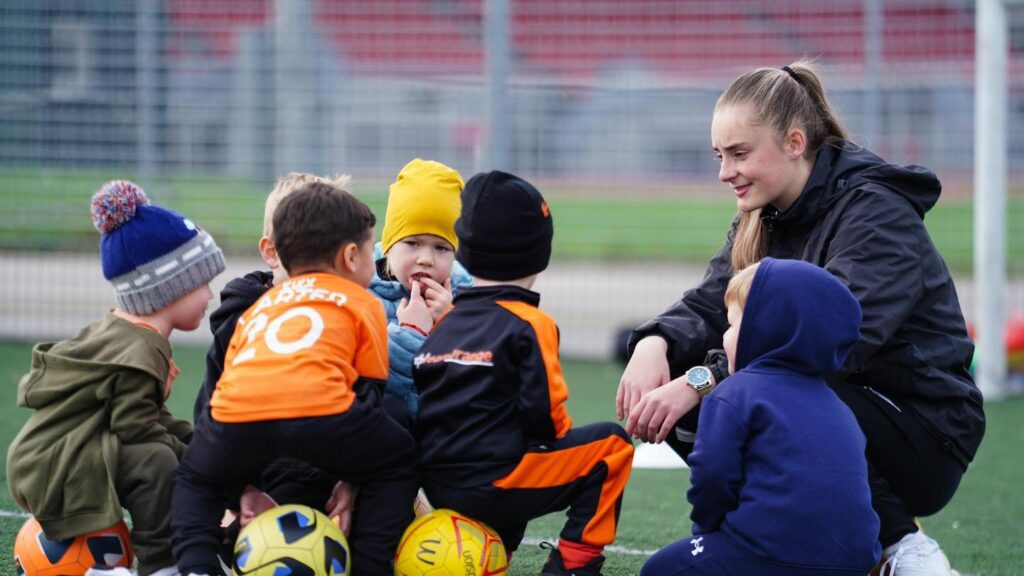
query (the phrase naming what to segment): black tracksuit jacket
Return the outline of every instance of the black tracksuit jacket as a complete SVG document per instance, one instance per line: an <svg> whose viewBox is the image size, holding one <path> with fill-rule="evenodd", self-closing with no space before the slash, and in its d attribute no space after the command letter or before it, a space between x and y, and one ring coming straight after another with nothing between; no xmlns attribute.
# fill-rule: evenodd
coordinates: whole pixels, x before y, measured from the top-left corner
<svg viewBox="0 0 1024 576"><path fill-rule="evenodd" d="M488 483L506 474L516 467L528 449L563 436L573 425L564 405L568 392L557 357L558 330L553 319L538 309L540 294L511 285L466 288L455 297L453 309L439 321L414 360L414 378L421 395L417 434L421 470L426 482L455 486L476 486Z"/></svg>

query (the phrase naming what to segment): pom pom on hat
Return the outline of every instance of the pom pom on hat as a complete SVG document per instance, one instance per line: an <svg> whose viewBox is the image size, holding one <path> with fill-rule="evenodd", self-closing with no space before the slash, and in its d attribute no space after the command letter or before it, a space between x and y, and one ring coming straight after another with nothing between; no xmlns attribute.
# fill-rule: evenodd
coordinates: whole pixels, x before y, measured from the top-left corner
<svg viewBox="0 0 1024 576"><path fill-rule="evenodd" d="M135 217L137 207L149 205L150 201L143 190L132 182L123 179L106 182L93 196L91 202L91 211L94 227L102 234L109 234L131 219Z"/></svg>

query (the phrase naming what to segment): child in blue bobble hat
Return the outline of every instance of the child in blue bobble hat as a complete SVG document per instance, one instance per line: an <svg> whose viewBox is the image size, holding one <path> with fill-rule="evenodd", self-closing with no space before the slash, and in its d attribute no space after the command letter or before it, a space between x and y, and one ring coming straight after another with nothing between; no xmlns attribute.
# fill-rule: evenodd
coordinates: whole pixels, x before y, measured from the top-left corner
<svg viewBox="0 0 1024 576"><path fill-rule="evenodd" d="M18 384L18 405L35 410L8 450L7 463L8 484L14 500L38 520L47 538L61 540L109 527L121 521L124 507L133 519L132 541L140 575L171 576L177 573L170 543L170 502L172 475L191 435L191 424L175 418L164 405L178 372L168 338L173 330L196 330L213 295L208 283L225 269L223 255L211 236L179 213L150 203L143 190L127 180L106 182L92 198L92 219L101 236L100 249L104 277L114 285L117 307L66 341L39 344L33 349L31 371ZM87 574L126 575L127 568L92 569Z"/></svg>

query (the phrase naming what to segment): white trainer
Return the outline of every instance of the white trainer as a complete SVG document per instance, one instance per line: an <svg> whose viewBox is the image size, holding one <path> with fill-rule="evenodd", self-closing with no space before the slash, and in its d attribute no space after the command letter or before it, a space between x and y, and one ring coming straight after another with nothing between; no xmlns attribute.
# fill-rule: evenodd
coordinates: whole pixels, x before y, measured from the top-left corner
<svg viewBox="0 0 1024 576"><path fill-rule="evenodd" d="M430 513L434 511L435 509L429 501L423 489L420 488L414 501L413 506L414 513L417 518Z"/></svg>
<svg viewBox="0 0 1024 576"><path fill-rule="evenodd" d="M904 536L899 542L886 548L883 552L884 561L880 574L887 576L951 576L950 563L936 541L919 531Z"/></svg>
<svg viewBox="0 0 1024 576"><path fill-rule="evenodd" d="M100 568L95 567L86 569L85 576L138 576L137 571L124 567Z"/></svg>

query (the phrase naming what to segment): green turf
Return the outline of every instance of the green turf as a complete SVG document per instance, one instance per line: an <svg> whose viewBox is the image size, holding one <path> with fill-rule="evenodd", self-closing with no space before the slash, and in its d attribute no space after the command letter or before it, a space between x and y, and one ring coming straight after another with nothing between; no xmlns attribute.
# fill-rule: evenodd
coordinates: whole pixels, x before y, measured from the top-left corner
<svg viewBox="0 0 1024 576"><path fill-rule="evenodd" d="M1024 444L1024 398L1020 397L987 405L988 429L984 443L952 503L937 516L923 519L925 529L941 543L957 569L965 574L994 575L1020 574L1024 561L1024 547L1020 542L1020 522L1024 515L1024 496L1020 482L1024 475L1024 459L1019 457L1020 446ZM645 556L631 552L656 549L688 534L686 491L688 475L687 471L643 470L633 472L624 501L617 544L630 550L609 554L604 573L608 576L623 576L637 573ZM613 363L566 361L564 368L572 392L568 406L577 423L614 419L613 399L621 367ZM7 446L29 413L15 406L17 380L28 368L30 347L24 344L0 344L0 392L7 400L0 405L0 444ZM169 403L177 415L188 417L202 376L204 351L196 348L178 348L175 357L182 370ZM23 519L0 515L0 576L14 575L11 553L13 538ZM524 576L538 573L545 553L533 545L524 545L515 556L510 572L511 576ZM534 540L556 537L563 518L559 513L532 522L526 536ZM6 488L6 473L1 475L0 511L16 511Z"/></svg>
<svg viewBox="0 0 1024 576"><path fill-rule="evenodd" d="M707 194L721 187L712 181L695 193L693 184L674 190L650 192L642 185L611 190L607 186L588 190L577 185L545 184L544 191L552 206L556 224L553 255L560 260L668 260L706 262L723 241L736 207L729 194ZM0 214L6 215L0 225L0 249L46 250L51 249L94 250L98 239L87 216L88 194L112 176L110 172L17 170L0 168ZM153 201L180 210L211 231L223 247L233 252L250 252L262 227L263 202L270 187L265 183L226 179L180 178L148 180L145 186ZM971 200L943 198L925 219L938 248L954 271L969 272L972 266L973 210ZM1006 206L1007 260L1010 274L1024 274L1024 197L1013 195ZM353 190L383 220L386 199L386 183L354 181Z"/></svg>

